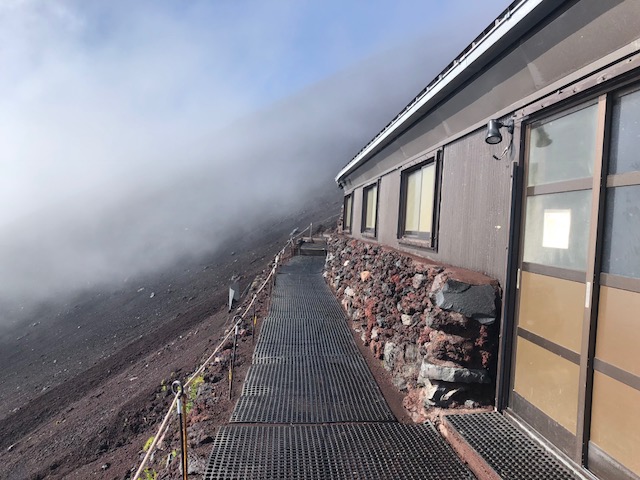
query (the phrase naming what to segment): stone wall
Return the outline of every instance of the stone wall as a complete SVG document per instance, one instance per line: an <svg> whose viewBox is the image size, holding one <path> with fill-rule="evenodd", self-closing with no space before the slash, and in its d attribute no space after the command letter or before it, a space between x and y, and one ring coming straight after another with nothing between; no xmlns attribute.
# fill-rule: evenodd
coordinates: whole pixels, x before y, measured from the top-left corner
<svg viewBox="0 0 640 480"><path fill-rule="evenodd" d="M341 302L353 327L360 335L362 340L390 373L396 387L405 393L404 406L416 421L424 420L432 407L462 407L473 408L492 404L494 393L494 378L500 298L500 289L497 282L479 273L430 263L426 260L410 256L338 234L329 238L325 277Z"/></svg>

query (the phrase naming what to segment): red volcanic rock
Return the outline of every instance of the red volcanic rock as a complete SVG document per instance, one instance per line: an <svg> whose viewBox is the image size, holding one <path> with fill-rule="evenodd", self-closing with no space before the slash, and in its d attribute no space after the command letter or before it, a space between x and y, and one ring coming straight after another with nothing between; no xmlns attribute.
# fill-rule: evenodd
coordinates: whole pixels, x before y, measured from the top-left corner
<svg viewBox="0 0 640 480"><path fill-rule="evenodd" d="M383 247L337 235L329 240L325 277L341 302L355 329L360 332L362 340L391 373L393 382L402 392L408 389L405 406L412 416L423 417L426 409L434 405L448 407L457 405L486 404L491 401L491 385L476 383L480 379L485 383L488 376L471 375L476 370L492 372L495 361L497 326L493 323L497 313L490 309L499 304L500 290L496 281L476 272L434 264ZM444 372L442 378L464 378L467 383L464 387L441 378L430 385L433 395L427 395L426 385L414 390L421 369L427 372Z"/></svg>

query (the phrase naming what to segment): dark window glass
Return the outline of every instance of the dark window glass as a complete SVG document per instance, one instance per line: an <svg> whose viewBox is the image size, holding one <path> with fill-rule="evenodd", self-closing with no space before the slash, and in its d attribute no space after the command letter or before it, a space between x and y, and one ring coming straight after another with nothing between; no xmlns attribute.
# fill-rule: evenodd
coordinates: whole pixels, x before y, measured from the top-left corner
<svg viewBox="0 0 640 480"><path fill-rule="evenodd" d="M612 119L612 131L611 150L609 172L611 174L618 174L633 171L640 171L640 91L636 91L616 99L613 106Z"/></svg>
<svg viewBox="0 0 640 480"><path fill-rule="evenodd" d="M555 119L538 122L532 125L531 130L529 149L529 166L528 185L531 186L591 177L593 173L597 124L597 105L592 105Z"/></svg>
<svg viewBox="0 0 640 480"><path fill-rule="evenodd" d="M364 189L363 198L364 207L363 224L363 231L371 232L375 232L376 228L377 212L377 184Z"/></svg>
<svg viewBox="0 0 640 480"><path fill-rule="evenodd" d="M345 196L344 202L344 206L343 217L344 218L343 225L343 230L351 232L352 222L352 194Z"/></svg>
<svg viewBox="0 0 640 480"><path fill-rule="evenodd" d="M640 278L640 186L625 186L607 190L603 259L602 268L604 272L629 277Z"/></svg>

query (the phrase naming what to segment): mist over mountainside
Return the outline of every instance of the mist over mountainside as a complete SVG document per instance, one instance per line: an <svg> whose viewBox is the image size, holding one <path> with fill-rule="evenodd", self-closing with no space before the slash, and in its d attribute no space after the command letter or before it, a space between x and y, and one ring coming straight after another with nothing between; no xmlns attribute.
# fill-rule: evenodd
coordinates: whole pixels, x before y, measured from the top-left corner
<svg viewBox="0 0 640 480"><path fill-rule="evenodd" d="M213 250L232 233L256 229L320 196L340 195L332 180L335 174L421 87L443 65L419 41L399 52L387 52L258 113L233 122L229 127L190 141L183 157L168 161L160 151L157 166L143 172L133 169L132 174L105 180L103 185L58 201L0 228L0 303L6 312L17 312L39 302L100 284L118 283L132 275L161 269L183 256L195 257Z"/></svg>
<svg viewBox="0 0 640 480"><path fill-rule="evenodd" d="M390 5L325 2L172 2L99 2L8 0L0 4L0 58L0 93L0 285L0 326L28 315L32 306L102 285L117 284L130 276L159 271L186 256L192 258L215 250L229 233L258 228L329 190L338 195L332 180L337 171L459 53L507 3L501 1L489 8L482 2L420 2L409 0Z"/></svg>

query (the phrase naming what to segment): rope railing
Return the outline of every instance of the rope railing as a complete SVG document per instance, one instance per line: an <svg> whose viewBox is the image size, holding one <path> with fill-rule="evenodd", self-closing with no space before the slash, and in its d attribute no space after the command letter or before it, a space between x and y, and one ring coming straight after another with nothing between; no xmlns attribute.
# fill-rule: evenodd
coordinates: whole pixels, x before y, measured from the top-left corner
<svg viewBox="0 0 640 480"><path fill-rule="evenodd" d="M258 296L268 284L271 279L277 272L280 260L285 253L288 246L293 244L293 241L301 236L305 232L312 229L312 223L305 230L296 236L292 235L281 250L275 255L273 267L263 283L254 294L251 301L244 311L240 316L240 318L231 328L211 354L187 380L183 387L186 388L201 374L209 363L213 360L215 356L226 343L230 336L235 333L236 328L242 323L247 314L253 306ZM173 411L180 397L176 395L173 400L162 422L132 480L139 480L148 462L160 441L164 438L166 429L172 416ZM238 318L237 314L234 318Z"/></svg>
<svg viewBox="0 0 640 480"><path fill-rule="evenodd" d="M209 356L187 380L184 384L182 388L186 388L198 377L235 332L255 303L258 296L269 283L272 278L277 272L280 261L285 253L287 248L294 245L294 241L302 236L305 232L309 231L309 237L313 237L313 222L301 232L296 234L291 234L289 239L281 250L274 256L274 265L266 278L262 284L254 294L251 301L242 314L234 316L240 318L229 330L218 345ZM173 400L162 422L132 480L139 480L139 479L157 446L165 437L167 427L172 416L173 411L179 401L180 396L176 395ZM339 213L330 216L318 222L320 224L339 215Z"/></svg>

